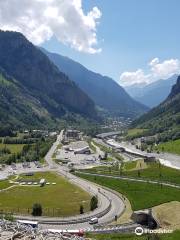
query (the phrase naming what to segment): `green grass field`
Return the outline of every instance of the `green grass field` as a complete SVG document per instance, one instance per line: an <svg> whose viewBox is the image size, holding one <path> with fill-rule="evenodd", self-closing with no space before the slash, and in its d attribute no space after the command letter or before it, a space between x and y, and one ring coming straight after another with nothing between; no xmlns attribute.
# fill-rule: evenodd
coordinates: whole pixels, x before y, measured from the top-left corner
<svg viewBox="0 0 180 240"><path fill-rule="evenodd" d="M18 153L22 151L24 144L6 144L0 143L0 149L4 148L4 147L8 148L11 152L12 153Z"/></svg>
<svg viewBox="0 0 180 240"><path fill-rule="evenodd" d="M35 186L17 186L9 190L0 193L0 209L9 212L17 213L30 214L32 207L34 203L41 203L43 210L43 215L52 216L69 216L79 214L79 210L81 203L84 207L84 211L89 211L90 195L78 187L70 183L64 178L54 173L45 172L43 173L37 173L32 176L26 177L28 176L20 175L20 180L26 179L39 181L41 178L45 178L47 182L53 183L54 181L57 185L47 185L43 187Z"/></svg>
<svg viewBox="0 0 180 240"><path fill-rule="evenodd" d="M159 204L171 201L180 201L180 191L179 189L163 186L162 187L158 184L154 184L137 182L133 182L125 180L114 179L105 177L92 176L88 175L79 174L77 175L81 177L107 187L121 193L126 196L129 200L131 204L133 210L137 210L144 209L159 205Z"/></svg>
<svg viewBox="0 0 180 240"><path fill-rule="evenodd" d="M137 236L134 234L121 234L117 233L111 234L87 234L87 237L94 240L179 240L180 238L180 231L176 231L170 234L166 234L156 235L152 234L148 236L147 235Z"/></svg>
<svg viewBox="0 0 180 240"><path fill-rule="evenodd" d="M133 137L144 132L146 129L141 129L135 128L133 129L129 129L127 133L128 138L129 137Z"/></svg>
<svg viewBox="0 0 180 240"><path fill-rule="evenodd" d="M177 139L179 140L164 142L166 143L162 143L157 146L157 149L162 152L166 152L173 153L180 155L180 139Z"/></svg>
<svg viewBox="0 0 180 240"><path fill-rule="evenodd" d="M140 177L146 179L157 180L166 182L170 182L178 184L180 184L180 170L175 169L164 166L157 163L149 163L151 164L147 164L148 168L140 170L139 169L140 175ZM138 177L138 170L134 170L132 171L123 171L123 175L126 176L134 177Z"/></svg>
<svg viewBox="0 0 180 240"><path fill-rule="evenodd" d="M177 184L180 184L180 170L175 169L164 166L157 163L151 163L147 164L147 168L139 170L133 170L134 167L136 167L136 162L128 162L130 163L125 163L123 167L123 171L120 173L120 171L118 167L110 167L102 166L84 170L87 172L93 173L106 174L115 176L119 176L121 174L123 176L127 176L137 178L152 180L156 180L160 181L169 182Z"/></svg>
<svg viewBox="0 0 180 240"><path fill-rule="evenodd" d="M9 183L9 181L5 180L1 180L0 183L0 190L5 189L11 186L13 184Z"/></svg>
<svg viewBox="0 0 180 240"><path fill-rule="evenodd" d="M136 168L137 162L135 161L131 161L133 162L128 162L124 164L124 169L128 171L128 170L132 170L132 169Z"/></svg>

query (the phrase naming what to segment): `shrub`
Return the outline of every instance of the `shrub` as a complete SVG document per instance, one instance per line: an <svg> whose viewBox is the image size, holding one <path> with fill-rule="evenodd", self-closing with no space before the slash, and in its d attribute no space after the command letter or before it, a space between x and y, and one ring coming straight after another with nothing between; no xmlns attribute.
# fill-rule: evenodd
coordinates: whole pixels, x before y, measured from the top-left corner
<svg viewBox="0 0 180 240"><path fill-rule="evenodd" d="M95 196L94 195L91 199L90 203L90 207L91 211L95 210L98 206L98 198Z"/></svg>
<svg viewBox="0 0 180 240"><path fill-rule="evenodd" d="M80 214L83 214L84 213L84 209L83 205L80 205Z"/></svg>
<svg viewBox="0 0 180 240"><path fill-rule="evenodd" d="M32 208L32 215L35 216L41 216L42 214L42 208L41 204L37 203L35 203Z"/></svg>

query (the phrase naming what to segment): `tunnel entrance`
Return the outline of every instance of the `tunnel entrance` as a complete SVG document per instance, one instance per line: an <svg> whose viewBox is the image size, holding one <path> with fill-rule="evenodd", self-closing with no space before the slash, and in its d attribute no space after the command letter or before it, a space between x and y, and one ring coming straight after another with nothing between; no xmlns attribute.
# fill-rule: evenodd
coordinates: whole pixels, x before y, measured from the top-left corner
<svg viewBox="0 0 180 240"><path fill-rule="evenodd" d="M157 222L155 220L150 212L146 212L138 211L139 212L134 212L131 217L132 220L137 223L147 227L150 229L156 229L158 226Z"/></svg>

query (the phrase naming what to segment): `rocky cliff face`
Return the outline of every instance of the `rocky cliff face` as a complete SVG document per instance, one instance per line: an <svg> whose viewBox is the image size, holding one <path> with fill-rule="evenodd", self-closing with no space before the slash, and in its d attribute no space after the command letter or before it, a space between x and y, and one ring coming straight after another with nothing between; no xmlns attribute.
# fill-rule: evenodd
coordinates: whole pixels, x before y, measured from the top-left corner
<svg viewBox="0 0 180 240"><path fill-rule="evenodd" d="M180 75L177 80L177 83L173 86L170 94L169 95L168 99L172 98L179 94L180 94Z"/></svg>

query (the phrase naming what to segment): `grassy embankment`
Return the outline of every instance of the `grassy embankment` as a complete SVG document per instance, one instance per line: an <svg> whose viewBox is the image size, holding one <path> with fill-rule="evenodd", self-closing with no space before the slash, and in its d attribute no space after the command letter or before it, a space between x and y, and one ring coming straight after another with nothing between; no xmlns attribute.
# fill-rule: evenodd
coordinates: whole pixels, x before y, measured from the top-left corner
<svg viewBox="0 0 180 240"><path fill-rule="evenodd" d="M84 170L87 172L101 174L105 174L115 176L125 176L143 179L150 180L156 180L165 182L169 182L177 184L180 184L180 170L179 170L164 166L158 163L144 163L143 160L141 160L137 161L124 163L121 172L120 169L116 166L109 167L103 166L102 166Z"/></svg>
<svg viewBox="0 0 180 240"><path fill-rule="evenodd" d="M145 129L136 128L132 129L128 129L127 134L126 136L129 137L133 137L138 136L147 130Z"/></svg>
<svg viewBox="0 0 180 240"><path fill-rule="evenodd" d="M77 175L81 177L114 190L122 194L128 198L131 204L133 210L137 210L144 209L159 205L160 204L172 201L180 201L180 190L175 188L164 186L162 186L158 184L154 184L138 182L133 182L125 180L122 180L104 177L93 176L81 174Z"/></svg>
<svg viewBox="0 0 180 240"><path fill-rule="evenodd" d="M171 141L170 141L163 143L161 143L155 148L161 152L167 152L176 154L180 155L180 139L177 140Z"/></svg>

